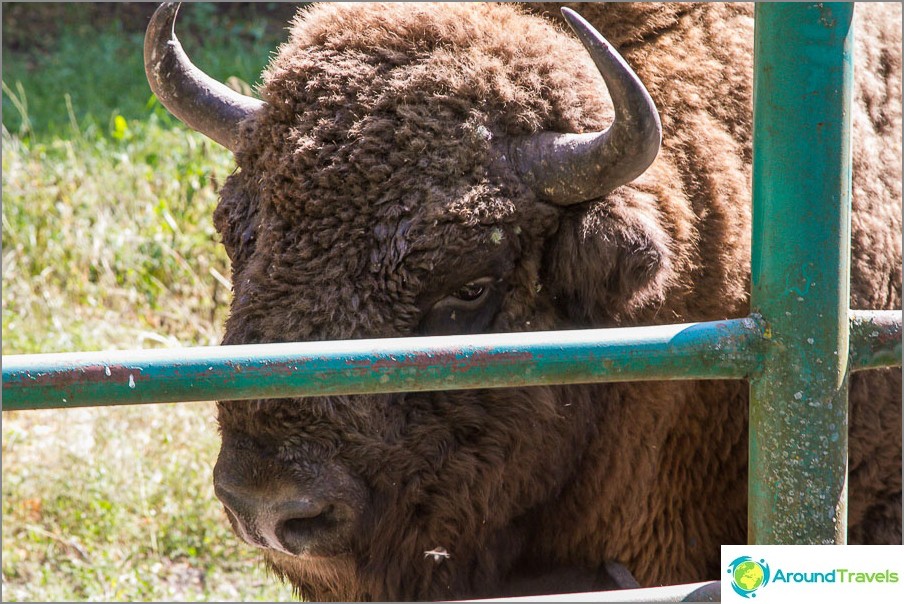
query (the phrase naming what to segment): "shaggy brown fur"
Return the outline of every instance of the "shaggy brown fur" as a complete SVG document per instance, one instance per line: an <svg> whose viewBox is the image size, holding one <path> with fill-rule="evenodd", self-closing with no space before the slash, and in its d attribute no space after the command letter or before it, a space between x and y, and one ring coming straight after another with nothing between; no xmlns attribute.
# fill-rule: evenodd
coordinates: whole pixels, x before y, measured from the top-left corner
<svg viewBox="0 0 904 604"><path fill-rule="evenodd" d="M226 184L215 219L232 260L235 295L225 343L401 336L435 332L450 297L466 283L486 277L490 292L476 310L463 310L456 330L493 332L692 321L744 316L748 312L752 19L749 5L578 5L620 50L647 86L661 112L664 144L658 160L641 178L592 203L564 210L536 199L500 155L506 137L545 130L579 132L604 128L613 110L601 80L581 45L561 29L513 5L327 4L301 13L265 75L263 114L244 123L236 156L239 168ZM224 440L217 473L262 493L288 488L316 489L336 469L361 511L343 550L330 558L267 554L272 567L309 599L440 599L610 587L605 562L621 562L645 585L714 579L719 573L719 543L744 543L746 532L746 384L740 381L623 384L222 403L219 418ZM859 7L852 304L856 308L900 308L901 225L900 6ZM898 372L857 374L852 381L850 520L852 542L901 542L900 376ZM451 557L433 560L423 552L444 547Z"/></svg>

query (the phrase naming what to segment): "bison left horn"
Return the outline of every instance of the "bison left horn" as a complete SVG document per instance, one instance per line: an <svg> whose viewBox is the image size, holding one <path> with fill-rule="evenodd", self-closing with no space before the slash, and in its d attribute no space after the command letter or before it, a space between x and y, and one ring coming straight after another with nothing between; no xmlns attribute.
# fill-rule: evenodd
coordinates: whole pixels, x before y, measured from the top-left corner
<svg viewBox="0 0 904 604"><path fill-rule="evenodd" d="M524 180L540 197L559 205L569 205L596 199L640 176L655 160L661 145L661 124L656 106L639 78L602 35L577 13L567 8L562 8L562 13L589 53L605 82L614 105L615 119L606 131L581 134L542 132L514 141L510 149L510 159Z"/></svg>
<svg viewBox="0 0 904 604"><path fill-rule="evenodd" d="M144 41L144 58L146 75L152 90L159 100L170 112L187 125L229 149L234 150L239 123L264 107L265 102L238 93L210 77L192 64L174 33L174 24L180 3L164 3L154 13L149 24Z"/></svg>

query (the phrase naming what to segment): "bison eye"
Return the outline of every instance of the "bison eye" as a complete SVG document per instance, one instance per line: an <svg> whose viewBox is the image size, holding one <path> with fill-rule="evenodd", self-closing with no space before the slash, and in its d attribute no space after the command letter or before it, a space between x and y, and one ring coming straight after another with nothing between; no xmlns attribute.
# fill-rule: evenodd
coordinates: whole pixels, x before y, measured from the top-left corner
<svg viewBox="0 0 904 604"><path fill-rule="evenodd" d="M433 303L432 307L425 312L418 329L420 333L427 335L439 335L473 333L481 332L490 326L502 303L506 290L501 280L493 277L483 277L466 283Z"/></svg>
<svg viewBox="0 0 904 604"><path fill-rule="evenodd" d="M484 296L488 288L486 283L482 280L480 281L473 281L468 283L463 286L452 295L452 297L465 302L473 302Z"/></svg>

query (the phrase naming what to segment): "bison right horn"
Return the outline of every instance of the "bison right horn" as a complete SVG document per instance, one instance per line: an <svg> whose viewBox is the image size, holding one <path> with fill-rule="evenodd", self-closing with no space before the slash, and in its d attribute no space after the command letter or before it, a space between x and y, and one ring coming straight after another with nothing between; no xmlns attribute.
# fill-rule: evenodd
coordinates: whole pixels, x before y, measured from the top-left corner
<svg viewBox="0 0 904 604"><path fill-rule="evenodd" d="M559 205L569 205L599 198L618 187L633 180L643 173L655 160L661 145L661 125L657 109L643 83L603 36L578 14L567 8L562 8L562 13L587 50L604 79L614 105L615 120L606 131L581 134L542 132L513 141L510 150L511 161L524 180L540 197Z"/></svg>
<svg viewBox="0 0 904 604"><path fill-rule="evenodd" d="M147 29L144 44L144 57L146 76L153 92L164 106L181 121L229 149L234 150L239 123L264 107L265 102L238 93L210 77L192 64L175 35L174 24L180 3L164 3L154 13Z"/></svg>

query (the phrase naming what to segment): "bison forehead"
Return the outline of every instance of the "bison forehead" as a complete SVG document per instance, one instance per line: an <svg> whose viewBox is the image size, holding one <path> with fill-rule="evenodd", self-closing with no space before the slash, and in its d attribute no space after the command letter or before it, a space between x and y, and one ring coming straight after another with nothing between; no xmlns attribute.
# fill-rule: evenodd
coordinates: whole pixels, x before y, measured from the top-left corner
<svg viewBox="0 0 904 604"><path fill-rule="evenodd" d="M367 115L356 122L366 133L331 145L320 137L316 147L332 146L329 157L311 148L310 138L319 134L284 127L281 147L264 148L233 177L224 190L217 222L228 248L242 242L250 213L237 208L254 204L254 242L240 259L233 248L235 296L228 331L231 340L237 327L255 324L255 330L235 341L391 336L410 333L422 310L418 303L466 270L511 266L520 247L518 239L541 239L554 223L555 211L538 201L511 172L501 168L492 148L492 137L475 112L458 122L438 111L431 115L421 107L378 116ZM465 268L454 264L464 257L469 261ZM495 278L509 277L496 271Z"/></svg>
<svg viewBox="0 0 904 604"><path fill-rule="evenodd" d="M232 342L382 337L412 333L427 306L459 280L468 281L488 274L509 280L511 267L519 260L523 237L537 238L537 231L550 221L548 212L524 217L510 200L497 198L484 187L472 187L443 204L419 206L407 212L378 214L372 222L362 221L360 213L348 222L337 216L306 217L289 224L276 215L265 215L261 220L256 247L240 271L234 272L235 298L227 332ZM253 327L255 332L233 339L235 329Z"/></svg>
<svg viewBox="0 0 904 604"><path fill-rule="evenodd" d="M273 141L238 159L241 167L254 173L262 206L297 224L301 221L330 219L372 225L374 221L391 220L420 209L437 215L450 210L468 214L468 199L486 212L492 199L526 193L498 160L488 117L475 109L468 112L451 99L430 98L417 105L404 104L362 111L348 105L334 105L327 101L312 101L310 108L287 122L273 112L259 117L255 139ZM507 212L501 207L491 212L499 217Z"/></svg>
<svg viewBox="0 0 904 604"><path fill-rule="evenodd" d="M482 6L463 8L447 5L351 5L327 6L300 13L290 40L267 68L262 95L268 102L267 109L247 126L235 150L240 168L256 172L263 204L271 203L283 212L325 217L341 213L357 213L361 221L373 222L379 205L390 204L389 213L423 204L425 194L450 193L464 181L477 185L482 179L513 180L504 158L506 142L511 136L542 130L573 132L600 129L612 114L605 88L581 45L540 21L528 17L511 8ZM487 174L495 161L496 174Z"/></svg>
<svg viewBox="0 0 904 604"><path fill-rule="evenodd" d="M518 8L501 4L417 4L322 3L298 14L289 39L266 69L261 95L289 122L326 103L331 109L323 115L329 120L337 110L345 117L373 114L403 106L416 106L428 99L443 98L466 112L475 106L488 111L498 129L512 135L545 130L572 132L598 130L607 124L612 113L607 91L587 53L577 41L544 21L522 14Z"/></svg>
<svg viewBox="0 0 904 604"><path fill-rule="evenodd" d="M224 189L217 222L234 262L235 298L226 340L244 341L398 335L411 330L428 275L435 290L457 269L453 260L467 257L472 266L512 265L520 248L541 249L539 241L554 228L556 212L536 200L505 160L506 138L516 133L551 128L574 131L599 127L600 115L610 115L604 91L576 58L586 55L575 41L541 42L548 37L563 38L556 30L511 8L407 6L385 8L346 6L315 9L297 20L291 41L269 67L263 92L268 107L244 125L236 153L239 169ZM523 25L532 44L520 46L508 28ZM489 11L493 19L477 18L471 12Z"/></svg>

